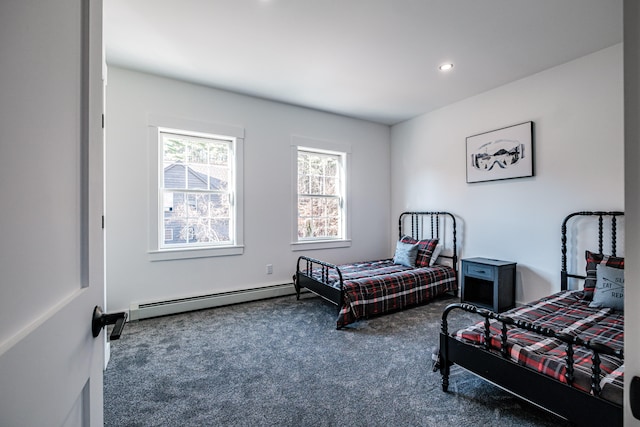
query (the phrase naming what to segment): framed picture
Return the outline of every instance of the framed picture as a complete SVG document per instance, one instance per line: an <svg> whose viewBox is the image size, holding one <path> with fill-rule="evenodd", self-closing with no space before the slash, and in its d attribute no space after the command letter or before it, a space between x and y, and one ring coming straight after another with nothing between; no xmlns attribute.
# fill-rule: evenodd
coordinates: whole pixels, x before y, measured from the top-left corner
<svg viewBox="0 0 640 427"><path fill-rule="evenodd" d="M466 138L466 169L467 183L472 183L534 176L533 161L533 121L527 122L503 128L472 136Z"/></svg>

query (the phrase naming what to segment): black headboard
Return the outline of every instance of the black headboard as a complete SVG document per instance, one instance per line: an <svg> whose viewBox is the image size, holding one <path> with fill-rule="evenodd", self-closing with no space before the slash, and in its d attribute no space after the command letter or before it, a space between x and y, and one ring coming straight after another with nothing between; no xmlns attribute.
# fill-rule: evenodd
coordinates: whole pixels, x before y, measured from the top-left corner
<svg viewBox="0 0 640 427"><path fill-rule="evenodd" d="M604 222L605 219L611 222L611 227L606 229L610 235L608 240L610 243L608 255L616 256L617 239L618 235L617 218L625 213L618 211L581 211L572 213L565 217L562 223L561 236L562 246L561 250L562 254L561 290L568 290L568 278L573 278L584 279L585 275L574 274L567 271L567 225L570 220L577 217L592 217L598 220L598 254L604 254L604 233L605 229Z"/></svg>
<svg viewBox="0 0 640 427"><path fill-rule="evenodd" d="M452 233L452 247L453 251L451 255L441 252L440 257L451 259L453 264L453 268L457 271L458 254L457 249L456 220L454 214L444 211L438 212L404 212L400 214L398 222L398 239L402 238L404 235L408 235L417 240L427 238L436 239L441 239L441 228L443 237L445 234L444 226L442 225L440 220L448 217L451 221ZM410 222L411 233L409 233L405 223L408 218ZM429 229L430 233L426 234Z"/></svg>

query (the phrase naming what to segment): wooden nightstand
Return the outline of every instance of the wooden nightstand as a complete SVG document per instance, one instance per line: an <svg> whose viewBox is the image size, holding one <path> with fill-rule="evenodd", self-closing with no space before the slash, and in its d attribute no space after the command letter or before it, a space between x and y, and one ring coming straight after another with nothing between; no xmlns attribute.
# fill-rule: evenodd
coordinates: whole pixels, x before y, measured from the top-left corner
<svg viewBox="0 0 640 427"><path fill-rule="evenodd" d="M469 303L486 308L488 308L495 312L502 312L515 306L515 283L516 263L511 262L485 258L470 258L462 260L461 291L461 302Z"/></svg>

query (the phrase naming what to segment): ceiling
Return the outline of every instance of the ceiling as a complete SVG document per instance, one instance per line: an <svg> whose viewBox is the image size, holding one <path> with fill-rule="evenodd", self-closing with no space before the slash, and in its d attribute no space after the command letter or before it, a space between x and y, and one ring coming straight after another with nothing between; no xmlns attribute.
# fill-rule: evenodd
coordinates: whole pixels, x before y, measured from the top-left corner
<svg viewBox="0 0 640 427"><path fill-rule="evenodd" d="M130 0L104 0L104 28L107 63L254 96L387 124L397 123L621 42L622 38L622 0ZM438 65L453 62L454 68L446 73L439 71Z"/></svg>

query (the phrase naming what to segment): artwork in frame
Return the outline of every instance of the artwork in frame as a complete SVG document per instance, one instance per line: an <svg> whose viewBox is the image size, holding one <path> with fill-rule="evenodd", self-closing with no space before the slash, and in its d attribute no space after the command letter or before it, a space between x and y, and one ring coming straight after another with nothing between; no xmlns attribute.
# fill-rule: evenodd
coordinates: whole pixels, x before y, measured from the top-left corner
<svg viewBox="0 0 640 427"><path fill-rule="evenodd" d="M472 183L534 176L533 163L533 121L527 122L475 135L466 138L466 167L467 183Z"/></svg>

